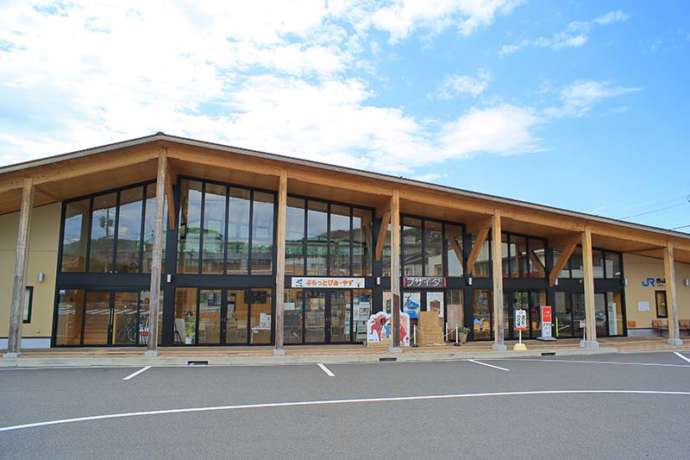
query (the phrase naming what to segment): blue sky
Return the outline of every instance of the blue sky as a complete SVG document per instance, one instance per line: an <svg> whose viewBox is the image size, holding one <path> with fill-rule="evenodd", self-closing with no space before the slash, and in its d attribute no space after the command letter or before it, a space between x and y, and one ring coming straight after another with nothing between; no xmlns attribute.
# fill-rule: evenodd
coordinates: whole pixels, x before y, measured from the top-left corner
<svg viewBox="0 0 690 460"><path fill-rule="evenodd" d="M240 7L224 2L84 2L78 1L0 2L0 164L7 164L162 131L212 141L367 169L669 228L690 225L690 136L690 5L684 1L547 1L543 0L333 1L255 1Z"/></svg>

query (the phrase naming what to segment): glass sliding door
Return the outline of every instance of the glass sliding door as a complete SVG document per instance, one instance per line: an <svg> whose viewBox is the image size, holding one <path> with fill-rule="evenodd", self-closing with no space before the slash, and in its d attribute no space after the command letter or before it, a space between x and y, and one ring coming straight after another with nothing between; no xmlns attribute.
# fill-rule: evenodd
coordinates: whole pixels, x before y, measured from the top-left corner
<svg viewBox="0 0 690 460"><path fill-rule="evenodd" d="M491 295L489 289L473 289L473 296L472 310L473 316L473 326L472 331L474 340L478 340L491 339L493 336L492 330Z"/></svg>
<svg viewBox="0 0 690 460"><path fill-rule="evenodd" d="M351 297L351 291L346 290L344 291L337 291L330 293L329 312L330 333L328 339L328 343L346 343L351 341L351 308L352 304Z"/></svg>
<svg viewBox="0 0 690 460"><path fill-rule="evenodd" d="M285 289L284 316L284 344L303 344L303 320L304 298L302 289Z"/></svg>
<svg viewBox="0 0 690 460"><path fill-rule="evenodd" d="M200 290L199 299L198 322L198 337L197 344L216 345L220 343L221 315L221 290Z"/></svg>
<svg viewBox="0 0 690 460"><path fill-rule="evenodd" d="M226 290L226 319L225 323L226 331L226 344L246 344L248 340L248 329L249 307L245 299L245 290Z"/></svg>
<svg viewBox="0 0 690 460"><path fill-rule="evenodd" d="M272 318L272 293L271 289L253 289L249 291L250 305L250 345L269 345L271 342Z"/></svg>
<svg viewBox="0 0 690 460"><path fill-rule="evenodd" d="M305 316L304 327L305 343L324 343L326 339L325 326L326 293L318 291L305 291Z"/></svg>
<svg viewBox="0 0 690 460"><path fill-rule="evenodd" d="M111 343L114 345L133 345L137 344L138 327L138 308L139 296L138 292L117 292L113 293L114 299L112 321L112 332Z"/></svg>
<svg viewBox="0 0 690 460"><path fill-rule="evenodd" d="M83 328L83 345L104 345L108 344L108 340L110 324L110 293L103 291L89 291L86 296L85 313Z"/></svg>

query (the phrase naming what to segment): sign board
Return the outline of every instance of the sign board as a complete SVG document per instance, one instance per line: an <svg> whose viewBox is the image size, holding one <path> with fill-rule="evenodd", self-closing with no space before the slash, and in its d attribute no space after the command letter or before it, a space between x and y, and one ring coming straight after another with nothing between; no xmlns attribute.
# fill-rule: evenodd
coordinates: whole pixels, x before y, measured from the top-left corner
<svg viewBox="0 0 690 460"><path fill-rule="evenodd" d="M404 277L402 280L403 287L408 288L441 288L446 287L446 279L443 277Z"/></svg>
<svg viewBox="0 0 690 460"><path fill-rule="evenodd" d="M331 277L291 277L291 288L319 288L354 289L365 288L365 278L353 278Z"/></svg>
<svg viewBox="0 0 690 460"><path fill-rule="evenodd" d="M527 330L527 314L526 310L520 309L515 310L515 330L522 331Z"/></svg>
<svg viewBox="0 0 690 460"><path fill-rule="evenodd" d="M541 334L540 339L545 340L554 340L552 333L552 306L540 306L541 326Z"/></svg>
<svg viewBox="0 0 690 460"><path fill-rule="evenodd" d="M650 303L646 301L638 301L638 311L641 312L649 312L650 310Z"/></svg>
<svg viewBox="0 0 690 460"><path fill-rule="evenodd" d="M586 325L586 321L584 320L579 320L579 328L581 329L585 329Z"/></svg>
<svg viewBox="0 0 690 460"><path fill-rule="evenodd" d="M665 287L665 278L655 277L648 277L641 281L641 285L644 287L661 288Z"/></svg>
<svg viewBox="0 0 690 460"><path fill-rule="evenodd" d="M367 322L367 342L374 343L392 340L391 333L391 326L392 318L390 313L380 311L370 316ZM400 320L399 337L401 346L410 346L410 318L405 312L400 312Z"/></svg>

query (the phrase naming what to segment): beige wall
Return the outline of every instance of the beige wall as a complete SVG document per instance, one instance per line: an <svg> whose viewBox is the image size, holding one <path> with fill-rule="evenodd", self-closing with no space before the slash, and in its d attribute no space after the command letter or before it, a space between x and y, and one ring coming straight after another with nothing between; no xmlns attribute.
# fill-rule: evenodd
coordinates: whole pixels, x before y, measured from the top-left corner
<svg viewBox="0 0 690 460"><path fill-rule="evenodd" d="M634 255L624 254L624 273L628 280L628 284L625 290L626 294L626 302L627 318L629 329L650 328L652 320L656 319L655 291L666 289L662 287L643 287L642 283L647 277L658 278L664 278L664 260ZM683 285L684 278L690 279L690 264L676 263L676 285L678 300L678 319L690 319L690 288ZM641 301L649 302L649 312L640 312L637 305ZM630 321L635 321L636 325L632 327Z"/></svg>
<svg viewBox="0 0 690 460"><path fill-rule="evenodd" d="M33 297L31 323L23 324L22 338L37 337L50 337L51 333L54 304L58 242L59 236L60 204L52 204L33 209L29 245L29 255L28 266L25 281L28 286L33 286ZM18 222L18 213L14 213L0 216L0 337L7 337L9 322L9 313L11 300L16 251L16 242ZM45 280L40 284L37 280L37 275L40 271L46 274Z"/></svg>

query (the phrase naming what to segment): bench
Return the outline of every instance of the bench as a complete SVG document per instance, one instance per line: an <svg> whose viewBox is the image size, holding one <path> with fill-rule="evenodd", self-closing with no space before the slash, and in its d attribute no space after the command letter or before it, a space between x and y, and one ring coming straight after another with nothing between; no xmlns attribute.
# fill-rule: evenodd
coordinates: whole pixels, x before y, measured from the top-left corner
<svg viewBox="0 0 690 460"><path fill-rule="evenodd" d="M663 335L664 331L668 331L668 321L664 319L660 320L659 319L655 320L652 320L652 328L661 336ZM690 320L679 320L679 328L680 332L684 331L690 334Z"/></svg>

